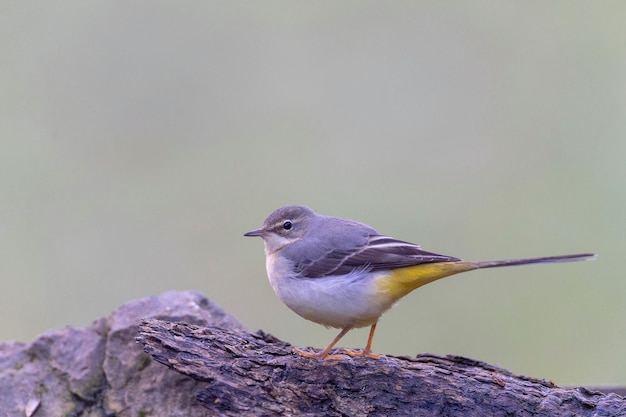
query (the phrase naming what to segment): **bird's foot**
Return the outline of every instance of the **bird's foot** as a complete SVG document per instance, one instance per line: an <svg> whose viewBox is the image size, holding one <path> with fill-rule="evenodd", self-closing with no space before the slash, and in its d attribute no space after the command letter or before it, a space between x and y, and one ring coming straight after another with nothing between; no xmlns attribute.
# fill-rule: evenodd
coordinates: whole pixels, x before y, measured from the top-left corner
<svg viewBox="0 0 626 417"><path fill-rule="evenodd" d="M344 354L348 355L352 357L365 357L373 359L379 359L385 355L380 354L376 354L366 349L360 349L356 350L350 349L343 349L340 351L343 355Z"/></svg>
<svg viewBox="0 0 626 417"><path fill-rule="evenodd" d="M340 360L347 359L342 355L328 355L328 351L324 350L317 352L309 352L295 347L291 350L301 356L321 360Z"/></svg>

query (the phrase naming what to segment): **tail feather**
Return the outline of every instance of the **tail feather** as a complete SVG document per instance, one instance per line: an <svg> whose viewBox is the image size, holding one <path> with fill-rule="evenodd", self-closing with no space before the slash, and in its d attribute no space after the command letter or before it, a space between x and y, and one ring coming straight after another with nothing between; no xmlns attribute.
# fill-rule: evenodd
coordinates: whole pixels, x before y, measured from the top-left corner
<svg viewBox="0 0 626 417"><path fill-rule="evenodd" d="M574 254L555 256L514 259L490 261L480 261L474 263L477 268L488 268L512 266L535 264L557 263L582 261L595 260L597 256L596 254L587 253L585 254Z"/></svg>
<svg viewBox="0 0 626 417"><path fill-rule="evenodd" d="M459 261L424 263L412 266L394 269L391 273L380 276L377 283L379 290L385 293L394 301L399 299L417 288L445 277L472 270L483 268L514 266L532 264L568 262L583 261L595 259L596 254L577 254L556 256L488 261Z"/></svg>

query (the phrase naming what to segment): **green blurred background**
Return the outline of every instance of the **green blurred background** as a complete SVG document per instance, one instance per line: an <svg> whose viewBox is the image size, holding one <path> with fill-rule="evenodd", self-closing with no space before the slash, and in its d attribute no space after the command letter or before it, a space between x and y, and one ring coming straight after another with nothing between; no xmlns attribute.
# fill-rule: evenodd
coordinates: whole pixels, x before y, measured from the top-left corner
<svg viewBox="0 0 626 417"><path fill-rule="evenodd" d="M242 238L243 233L258 226L273 209L286 204L307 204L321 213L360 220L389 235L422 244L425 249L469 259L524 257L593 251L601 255L597 262L479 271L444 280L416 291L383 317L373 344L376 351L396 354L449 353L468 356L562 384L626 384L626 284L623 269L626 230L626 2L524 1L297 2L109 1L18 2L0 1L0 340L28 341L48 328L86 325L129 300L173 289L199 290L253 330L261 328L297 345L324 347L337 333L301 319L280 303L266 280L261 240ZM342 345L363 347L368 329L351 332Z"/></svg>

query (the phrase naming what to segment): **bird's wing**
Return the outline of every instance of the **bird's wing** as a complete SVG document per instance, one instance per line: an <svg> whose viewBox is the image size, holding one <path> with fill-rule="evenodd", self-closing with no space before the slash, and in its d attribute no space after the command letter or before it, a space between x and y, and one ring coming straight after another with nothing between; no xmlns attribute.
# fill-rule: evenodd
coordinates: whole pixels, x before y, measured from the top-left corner
<svg viewBox="0 0 626 417"><path fill-rule="evenodd" d="M419 245L380 235L371 235L364 245L348 249L337 249L329 251L317 259L302 261L296 265L296 269L308 278L318 278L331 275L342 275L347 274L357 269L361 269L369 271L386 270L416 265L424 263L459 261L458 258L428 252L421 249Z"/></svg>

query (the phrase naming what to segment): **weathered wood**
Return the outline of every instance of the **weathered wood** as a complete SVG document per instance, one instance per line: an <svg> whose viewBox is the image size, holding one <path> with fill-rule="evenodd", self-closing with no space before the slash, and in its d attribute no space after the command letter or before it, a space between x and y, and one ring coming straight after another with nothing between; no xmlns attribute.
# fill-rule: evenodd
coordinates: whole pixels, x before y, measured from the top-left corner
<svg viewBox="0 0 626 417"><path fill-rule="evenodd" d="M183 374L207 382L207 387L197 393L197 398L205 407L219 415L236 416L311 415L338 416L514 416L626 416L626 399L612 393L604 394L583 388L565 389L548 381L515 375L508 371L485 363L457 356L441 357L424 353L414 358L388 356L378 360L348 357L344 360L320 361L293 355L290 345L262 332L256 334L149 319L141 324L138 340L154 359Z"/></svg>
<svg viewBox="0 0 626 417"><path fill-rule="evenodd" d="M201 390L206 384L171 370L152 360L135 341L142 318L155 318L231 329L235 331L244 329L243 325L200 293L171 291L163 294L130 301L116 309L107 317L100 318L84 329L68 327L50 330L37 337L30 343L7 342L0 344L0 417L53 417L66 416L85 417L108 416L122 417L155 416L180 417L205 417L210 413L189 393Z"/></svg>

